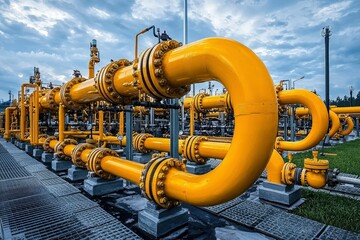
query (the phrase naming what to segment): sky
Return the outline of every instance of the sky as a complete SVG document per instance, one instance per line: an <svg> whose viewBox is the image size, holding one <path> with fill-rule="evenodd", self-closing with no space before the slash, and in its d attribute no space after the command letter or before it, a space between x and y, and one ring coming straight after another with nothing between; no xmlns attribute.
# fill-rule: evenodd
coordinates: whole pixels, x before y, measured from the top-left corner
<svg viewBox="0 0 360 240"><path fill-rule="evenodd" d="M139 31L152 25L167 31L168 35L174 39L183 42L183 21L184 15L183 0L57 0L0 0L0 100L8 100L8 90L12 91L16 96L21 84L28 81L33 72L34 66L39 67L42 81L58 84L71 80L74 68L80 70L83 76L88 76L89 44L92 39L96 39L100 54L101 62L95 66L96 71L105 66L113 59L134 59L134 37ZM360 89L360 1L356 0L333 1L327 0L288 1L283 0L188 0L188 43L210 37L226 37L240 42L253 50L265 64L274 82L286 79L294 80L305 77L295 83L295 87L315 90L323 99L325 90L324 75L325 69L323 28L329 25L332 33L330 40L330 98L334 99L338 96L349 95L349 87L353 86L355 95ZM139 37L139 48L141 52L157 43L157 39L148 33ZM222 92L222 86L213 81L215 91ZM197 86L196 93L202 88L207 88L208 84Z"/></svg>

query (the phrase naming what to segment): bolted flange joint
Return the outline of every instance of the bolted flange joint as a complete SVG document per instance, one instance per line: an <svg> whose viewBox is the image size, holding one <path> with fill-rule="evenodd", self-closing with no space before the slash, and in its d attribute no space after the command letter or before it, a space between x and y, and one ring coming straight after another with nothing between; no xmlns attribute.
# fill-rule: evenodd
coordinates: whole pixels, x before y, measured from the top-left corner
<svg viewBox="0 0 360 240"><path fill-rule="evenodd" d="M120 59L111 63L99 70L99 71L94 80L95 80L95 86L102 97L103 98L108 102L115 104L123 103L124 100L122 96L116 91L114 83L114 77L116 72L121 69L127 66L131 65L131 64L128 60L124 59Z"/></svg>
<svg viewBox="0 0 360 240"><path fill-rule="evenodd" d="M209 96L209 94L203 92L198 94L194 97L194 106L195 110L199 113L205 113L207 110L203 108L203 103L202 105L203 99L203 98Z"/></svg>
<svg viewBox="0 0 360 240"><path fill-rule="evenodd" d="M62 159L70 160L71 158L71 156L67 156L64 152L64 148L68 145L76 145L79 143L76 140L72 139L66 139L62 142L59 142L55 147L55 149L54 149L57 156L58 157Z"/></svg>
<svg viewBox="0 0 360 240"><path fill-rule="evenodd" d="M50 152L54 152L54 148L53 150L50 146L50 142L54 140L57 140L57 137L53 136L49 136L51 137L47 137L44 142L43 145L43 147L44 151L52 153Z"/></svg>
<svg viewBox="0 0 360 240"><path fill-rule="evenodd" d="M182 150L182 156L187 159L193 162L200 164L205 164L208 159L206 158L201 157L199 154L199 144L203 141L207 141L208 139L207 137L199 136L189 136L182 144L181 146Z"/></svg>
<svg viewBox="0 0 360 240"><path fill-rule="evenodd" d="M139 88L146 93L155 98L161 99L164 98L179 98L183 96L190 91L190 85L183 86L179 87L174 87L169 85L168 81L165 76L162 64L163 64L163 56L169 51L176 48L181 46L182 44L174 40L162 42L149 49L145 50L140 56L137 63L133 66L136 67L135 71L135 75L137 80L140 84Z"/></svg>
<svg viewBox="0 0 360 240"><path fill-rule="evenodd" d="M68 109L74 110L78 110L86 106L87 105L79 104L73 101L70 92L72 87L77 84L85 81L86 80L85 78L81 78L75 77L68 82L61 86L60 91L60 96L62 104Z"/></svg>
<svg viewBox="0 0 360 240"><path fill-rule="evenodd" d="M134 136L133 137L133 148L140 152L145 154L150 152L152 150L150 149L146 149L145 146L145 142L147 138L152 138L153 136L153 135L145 133L146 134L137 134Z"/></svg>
<svg viewBox="0 0 360 240"><path fill-rule="evenodd" d="M56 87L52 89L46 94L46 100L49 104L51 110L57 110L59 106L60 105L56 104L55 97L58 92L60 92L60 87Z"/></svg>
<svg viewBox="0 0 360 240"><path fill-rule="evenodd" d="M296 166L295 164L290 162L286 162L283 167L281 173L281 182L288 185L291 185L295 183L295 172Z"/></svg>
<svg viewBox="0 0 360 240"><path fill-rule="evenodd" d="M117 153L114 151L110 149L104 148L95 148L95 149L91 151L89 155L87 160L88 160L86 165L88 170L93 172L99 176L100 177L104 179L110 180L116 178L116 176L102 170L101 166L101 162L104 157L109 156L119 157Z"/></svg>
<svg viewBox="0 0 360 240"><path fill-rule="evenodd" d="M166 194L165 189L165 184L166 176L170 169L173 168L177 169L179 171L185 171L186 167L185 164L176 159L168 157L157 157L152 159L147 163L142 171L140 179L140 188L143 196L156 203L164 208L168 208L175 207L181 204L179 200L169 198Z"/></svg>
<svg viewBox="0 0 360 240"><path fill-rule="evenodd" d="M94 149L95 147L94 145L87 143L82 143L80 144L79 144L74 148L72 152L72 156L71 159L74 165L78 167L85 168L86 168L86 163L81 160L81 155L84 150L89 149Z"/></svg>

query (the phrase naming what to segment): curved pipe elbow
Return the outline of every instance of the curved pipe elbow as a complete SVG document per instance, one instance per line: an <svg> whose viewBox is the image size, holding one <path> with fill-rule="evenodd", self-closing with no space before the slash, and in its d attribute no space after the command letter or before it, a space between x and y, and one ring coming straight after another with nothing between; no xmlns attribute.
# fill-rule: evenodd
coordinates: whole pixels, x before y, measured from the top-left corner
<svg viewBox="0 0 360 240"><path fill-rule="evenodd" d="M173 50L165 54L163 60L163 67L164 75L171 86L183 86L194 83L194 79L200 82L216 78L228 89L234 111L235 125L233 143L221 164L215 170L203 175L193 175L173 168L166 174L165 191L169 197L195 205L202 206L220 204L238 196L249 188L257 179L265 167L272 153L277 130L278 117L276 96L271 78L266 68L259 58L249 49L238 42L219 38L213 38L199 41ZM249 129L248 125L255 125L260 127ZM245 136L253 136L250 141ZM250 83L249 79L257 79ZM242 149L238 146L247 146Z"/></svg>
<svg viewBox="0 0 360 240"><path fill-rule="evenodd" d="M303 140L295 142L283 141L277 141L276 148L280 150L299 151L305 150L313 147L317 145L322 139L325 135L327 131L328 127L328 117L327 110L324 104L320 98L312 92L305 90L295 89L297 90L293 90L281 91L278 93L279 99L279 104L283 105L288 104L301 104L306 106L312 116L312 125L311 130L307 136Z"/></svg>
<svg viewBox="0 0 360 240"><path fill-rule="evenodd" d="M281 172L283 168L284 164L284 161L281 155L275 150L273 150L273 152L269 161L266 167L267 175L267 180L270 182L278 184L281 184Z"/></svg>
<svg viewBox="0 0 360 240"><path fill-rule="evenodd" d="M341 132L341 135L346 136L348 135L353 131L354 127L354 123L351 117L347 116L349 117L346 117L345 121L346 121L347 128Z"/></svg>
<svg viewBox="0 0 360 240"><path fill-rule="evenodd" d="M332 125L330 130L329 131L329 136L330 138L334 136L336 132L340 129L341 125L340 120L338 116L334 111L330 110L329 111L329 115Z"/></svg>

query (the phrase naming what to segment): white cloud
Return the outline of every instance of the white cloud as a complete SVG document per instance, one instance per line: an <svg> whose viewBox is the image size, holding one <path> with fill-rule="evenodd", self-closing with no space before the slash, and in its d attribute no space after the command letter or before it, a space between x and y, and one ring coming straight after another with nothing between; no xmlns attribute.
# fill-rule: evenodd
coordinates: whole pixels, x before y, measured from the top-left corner
<svg viewBox="0 0 360 240"><path fill-rule="evenodd" d="M179 14L181 10L181 2L183 1L175 0L135 0L135 1L131 8L131 14L133 18L141 20L155 20L159 19L164 20L173 18L173 16Z"/></svg>
<svg viewBox="0 0 360 240"><path fill-rule="evenodd" d="M336 21L343 17L343 16L347 14L346 10L350 7L351 3L351 1L342 1L340 2L334 3L319 9L315 12L313 19L314 19L315 23L324 22L329 19L335 21Z"/></svg>
<svg viewBox="0 0 360 240"><path fill-rule="evenodd" d="M4 5L1 10L3 14L3 16L7 22L15 22L23 24L27 27L32 29L36 31L40 34L44 36L48 36L50 30L60 21L64 21L73 18L67 13L57 8L46 5L43 1L27 0L12 0L8 6Z"/></svg>
<svg viewBox="0 0 360 240"><path fill-rule="evenodd" d="M88 12L92 17L96 17L102 19L107 19L111 17L111 15L107 12L103 10L99 9L95 7L90 7L89 9L88 7Z"/></svg>
<svg viewBox="0 0 360 240"><path fill-rule="evenodd" d="M114 34L110 32L104 31L90 27L86 27L86 32L91 38L100 39L101 39L102 42L114 43L118 43L119 41L119 40Z"/></svg>

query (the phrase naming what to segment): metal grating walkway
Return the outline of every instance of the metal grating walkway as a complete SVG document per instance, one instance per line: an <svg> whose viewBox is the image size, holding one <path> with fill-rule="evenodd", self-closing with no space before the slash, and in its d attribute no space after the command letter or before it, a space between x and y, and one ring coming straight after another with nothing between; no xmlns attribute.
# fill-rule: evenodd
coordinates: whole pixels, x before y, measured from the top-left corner
<svg viewBox="0 0 360 240"><path fill-rule="evenodd" d="M141 239L137 235L101 208L97 203L90 200L81 194L79 190L67 182L50 171L43 165L23 152L17 149L14 145L7 143L0 138L0 239Z"/></svg>

